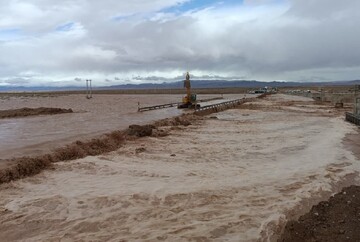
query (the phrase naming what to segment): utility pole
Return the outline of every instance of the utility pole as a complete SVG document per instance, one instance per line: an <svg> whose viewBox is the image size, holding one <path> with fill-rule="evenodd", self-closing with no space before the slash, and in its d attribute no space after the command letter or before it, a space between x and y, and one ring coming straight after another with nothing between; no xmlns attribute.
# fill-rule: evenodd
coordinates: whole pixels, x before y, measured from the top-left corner
<svg viewBox="0 0 360 242"><path fill-rule="evenodd" d="M358 94L360 93L360 85L355 85L354 92L354 115L360 115L360 98Z"/></svg>
<svg viewBox="0 0 360 242"><path fill-rule="evenodd" d="M90 98L92 98L92 80L90 78L89 82L90 80Z"/></svg>
<svg viewBox="0 0 360 242"><path fill-rule="evenodd" d="M88 91L89 89L88 85L88 81L86 78L86 98L88 98Z"/></svg>
<svg viewBox="0 0 360 242"><path fill-rule="evenodd" d="M92 80L88 79L86 81L86 97L87 99L91 99L92 97L92 83L91 85Z"/></svg>

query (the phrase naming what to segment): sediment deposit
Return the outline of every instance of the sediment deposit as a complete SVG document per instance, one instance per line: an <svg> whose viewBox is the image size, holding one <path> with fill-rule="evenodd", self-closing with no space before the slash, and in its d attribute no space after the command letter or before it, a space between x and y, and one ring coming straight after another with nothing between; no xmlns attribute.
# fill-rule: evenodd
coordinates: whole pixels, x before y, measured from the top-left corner
<svg viewBox="0 0 360 242"><path fill-rule="evenodd" d="M0 119L9 118L15 118L31 116L44 115L50 115L68 113L73 113L72 109L53 108L45 107L42 107L38 108L24 108L16 109L4 110L0 110Z"/></svg>

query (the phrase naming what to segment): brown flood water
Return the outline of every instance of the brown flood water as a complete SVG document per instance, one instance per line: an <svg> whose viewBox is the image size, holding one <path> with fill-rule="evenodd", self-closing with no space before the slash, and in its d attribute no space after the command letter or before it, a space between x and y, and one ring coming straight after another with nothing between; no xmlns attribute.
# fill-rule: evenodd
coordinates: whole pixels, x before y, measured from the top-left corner
<svg viewBox="0 0 360 242"><path fill-rule="evenodd" d="M342 116L332 115L333 108L315 105L305 98L281 95L275 95L246 104L239 108L213 114L188 126L171 129L169 137L146 137L128 142L118 150L97 156L91 156L69 162L59 162L53 165L55 169L45 171L37 175L0 186L0 236L3 241L231 241L237 242L276 241L287 220L305 211L346 183L359 183L360 164L358 158L346 148L342 141L347 134L355 132L357 128L343 120Z"/></svg>
<svg viewBox="0 0 360 242"><path fill-rule="evenodd" d="M39 97L12 97L9 99L0 100L0 110L14 109L26 107L33 108L42 107L65 108L69 108L73 109L74 113L45 116L6 119L0 120L0 155L1 159L6 159L14 157L43 154L50 151L50 150L80 139L87 139L98 136L109 131L126 129L130 124L143 124L151 122L155 120L176 116L181 114L185 111L174 108L170 108L141 113L137 112L138 102L143 106L147 106L177 102L181 101L182 95L96 95L90 100L86 99L84 95L63 95L65 96ZM225 99L243 98L243 95L224 95ZM199 99L218 97L220 95L199 95Z"/></svg>

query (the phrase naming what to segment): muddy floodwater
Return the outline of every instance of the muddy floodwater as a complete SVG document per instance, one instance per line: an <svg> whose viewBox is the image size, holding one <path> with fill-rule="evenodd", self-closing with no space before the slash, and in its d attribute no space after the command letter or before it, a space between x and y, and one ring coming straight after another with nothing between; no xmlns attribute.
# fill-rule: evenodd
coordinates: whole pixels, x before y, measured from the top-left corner
<svg viewBox="0 0 360 242"><path fill-rule="evenodd" d="M348 184L359 184L360 161L343 143L346 134L357 132L355 126L345 122L340 112L323 105L316 105L310 99L281 95L275 95L245 104L239 108L213 114L195 121L189 126L168 127L169 135L164 137L146 137L126 142L124 146L113 152L67 162L55 163L54 169L45 171L36 176L0 185L0 237L6 241L237 241L276 241L287 220L295 217ZM127 112L134 116L141 115L133 111L134 105ZM179 110L168 110L166 115L175 115ZM162 112L145 114L152 118ZM97 117L98 121L107 121L107 117ZM80 131L83 125L78 124Z"/></svg>
<svg viewBox="0 0 360 242"><path fill-rule="evenodd" d="M156 120L176 116L181 114L185 111L174 108L169 108L148 112L137 113L138 101L141 107L155 105L178 102L182 99L182 95L94 95L92 99L86 99L84 95L63 95L59 96L32 97L24 96L16 96L4 99L0 99L0 110L16 109L26 107L30 108L47 107L72 109L75 113L20 118L0 119L0 158L4 159L26 155L36 155L48 152L52 149L80 139L86 139L94 137L113 130L124 129L132 124L144 124ZM245 95L224 95L224 99L232 99L241 98ZM199 95L198 98L203 99L215 97L220 97L220 95Z"/></svg>

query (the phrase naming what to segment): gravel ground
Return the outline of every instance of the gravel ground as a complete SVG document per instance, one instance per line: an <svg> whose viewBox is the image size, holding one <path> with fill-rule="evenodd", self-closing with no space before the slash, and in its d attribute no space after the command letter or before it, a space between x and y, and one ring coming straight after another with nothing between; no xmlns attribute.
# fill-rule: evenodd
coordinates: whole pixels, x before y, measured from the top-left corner
<svg viewBox="0 0 360 242"><path fill-rule="evenodd" d="M360 186L351 186L343 189L341 192L334 195L327 201L321 202L312 208L310 212L302 216L296 221L291 221L286 225L284 233L279 241L299 242L310 241L318 242L322 241L326 242L331 241L335 242L339 241L360 241L360 235L359 231L360 225Z"/></svg>

